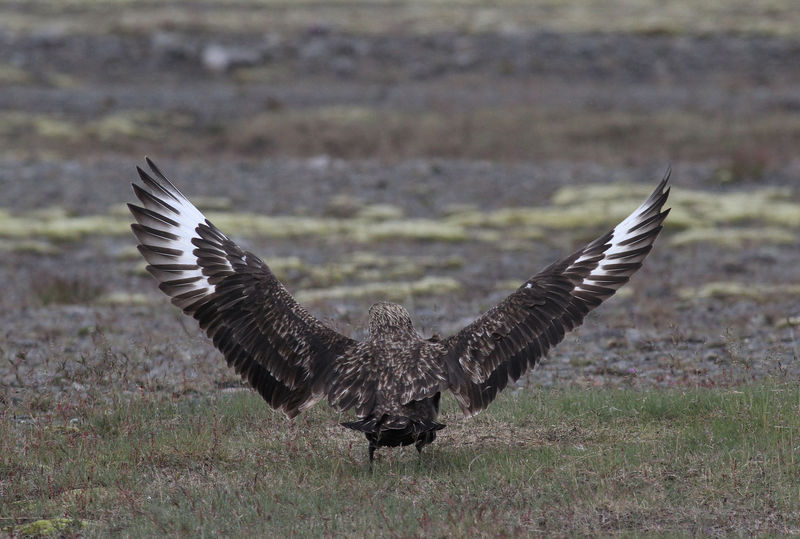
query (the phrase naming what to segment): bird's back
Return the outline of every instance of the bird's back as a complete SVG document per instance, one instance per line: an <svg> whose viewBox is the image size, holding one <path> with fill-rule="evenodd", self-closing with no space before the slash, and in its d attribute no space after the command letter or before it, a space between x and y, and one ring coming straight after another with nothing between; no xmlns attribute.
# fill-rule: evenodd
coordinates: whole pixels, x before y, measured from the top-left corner
<svg viewBox="0 0 800 539"><path fill-rule="evenodd" d="M339 358L335 367L335 375L329 393L333 406L341 406L351 399L356 399L355 409L359 417L388 415L399 416L420 413L412 404L430 398L447 388L447 374L441 359L445 352L444 348L438 343L427 341L416 335L406 338L371 338L361 343L350 353Z"/></svg>

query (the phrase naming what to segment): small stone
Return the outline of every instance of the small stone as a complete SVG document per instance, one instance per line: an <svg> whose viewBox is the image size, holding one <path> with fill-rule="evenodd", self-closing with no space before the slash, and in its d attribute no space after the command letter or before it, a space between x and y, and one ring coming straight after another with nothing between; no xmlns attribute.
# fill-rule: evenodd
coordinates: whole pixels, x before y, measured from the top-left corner
<svg viewBox="0 0 800 539"><path fill-rule="evenodd" d="M211 44L204 48L202 54L202 64L209 70L216 73L223 73L235 67L250 66L260 63L262 59L261 53L253 49L238 47L227 47L216 44Z"/></svg>

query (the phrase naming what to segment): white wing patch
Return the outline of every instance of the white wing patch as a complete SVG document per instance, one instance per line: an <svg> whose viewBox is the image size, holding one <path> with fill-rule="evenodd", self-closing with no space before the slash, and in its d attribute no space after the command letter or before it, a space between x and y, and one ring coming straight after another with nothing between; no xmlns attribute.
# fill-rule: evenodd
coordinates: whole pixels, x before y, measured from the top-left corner
<svg viewBox="0 0 800 539"><path fill-rule="evenodd" d="M659 213L658 209L654 209L652 196L614 228L601 259L597 263L597 267L577 286L576 290L591 292L596 290L595 286L616 290L622 286L627 279L623 281L613 278L632 272L620 269L619 264L641 264L649 252L654 238L652 234L652 230L661 226L661 220L653 217L658 217ZM597 257L597 253L588 253L579 257L574 264L580 263Z"/></svg>
<svg viewBox="0 0 800 539"><path fill-rule="evenodd" d="M138 223L131 226L140 243L139 249L148 263L147 270L160 282L160 288L172 298L172 302L182 308L215 291L215 287L204 274L198 263L198 249L193 241L201 239L197 230L199 225L209 223L204 215L148 160L153 176L139 169L143 185L133 184L134 190L143 207L128 205ZM226 264L234 271L228 260L223 259Z"/></svg>

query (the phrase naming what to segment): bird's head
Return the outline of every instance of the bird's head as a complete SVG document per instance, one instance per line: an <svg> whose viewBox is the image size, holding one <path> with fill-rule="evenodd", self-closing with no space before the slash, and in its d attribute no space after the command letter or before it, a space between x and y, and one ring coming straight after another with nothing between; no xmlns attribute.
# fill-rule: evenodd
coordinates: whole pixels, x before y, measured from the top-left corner
<svg viewBox="0 0 800 539"><path fill-rule="evenodd" d="M369 314L369 328L370 336L374 339L388 335L409 334L416 335L410 315L405 308L400 305L388 302L377 302L370 307Z"/></svg>

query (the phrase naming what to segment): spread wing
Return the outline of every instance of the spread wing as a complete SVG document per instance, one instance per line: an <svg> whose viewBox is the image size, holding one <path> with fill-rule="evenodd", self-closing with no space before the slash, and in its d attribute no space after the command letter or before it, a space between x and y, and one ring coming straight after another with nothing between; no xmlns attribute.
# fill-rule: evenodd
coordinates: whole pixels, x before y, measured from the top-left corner
<svg viewBox="0 0 800 539"><path fill-rule="evenodd" d="M148 159L151 175L137 167L142 184L131 184L142 206L127 205L137 222L131 227L139 242L138 248L148 263L147 269L159 282L159 288L172 298L173 303L195 319L234 369L255 388L270 405L292 417L315 403L324 396L336 357L358 343L327 327L305 310L288 292L263 261L253 254L243 250L212 224Z"/></svg>
<svg viewBox="0 0 800 539"><path fill-rule="evenodd" d="M485 408L508 383L516 380L563 338L566 332L581 324L586 314L615 293L641 266L660 231L669 209L661 211L669 195L668 173L645 202L611 231L572 254L540 271L504 300L461 331L442 342L446 346L445 361L449 369L450 387L464 411L472 415Z"/></svg>

